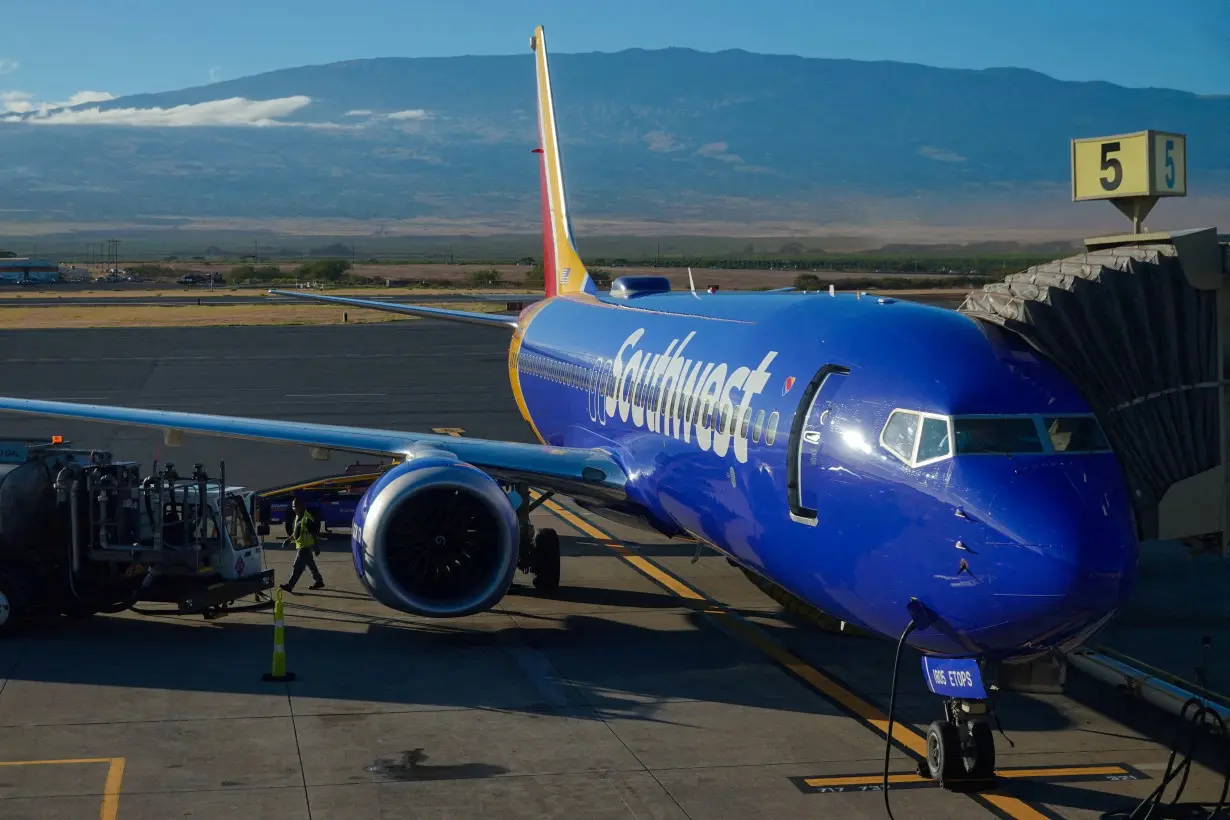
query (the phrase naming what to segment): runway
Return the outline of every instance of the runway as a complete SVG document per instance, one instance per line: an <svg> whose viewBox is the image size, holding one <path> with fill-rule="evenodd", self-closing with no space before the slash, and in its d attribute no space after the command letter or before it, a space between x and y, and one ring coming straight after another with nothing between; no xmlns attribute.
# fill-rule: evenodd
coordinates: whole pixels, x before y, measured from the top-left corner
<svg viewBox="0 0 1230 820"><path fill-rule="evenodd" d="M441 623L402 616L369 601L354 578L346 540L329 541L321 562L329 587L290 598L285 637L293 684L263 684L273 643L269 613L234 615L219 622L128 614L53 624L0 644L0 815L5 818L141 820L179 816L321 820L364 818L709 818L885 817L878 779L894 646L878 641L819 633L786 614L716 554L693 561L693 548L589 518L566 502L536 512L535 524L559 529L564 548L563 589L549 598L519 587L491 613ZM531 441L507 385L506 332L427 322L309 327L0 332L0 372L7 395L417 430L461 427L466 435ZM1067 695L1002 695L1003 727L1016 747L997 737L1000 770L1010 774L995 793L973 798L910 782L927 723L940 717L939 701L924 690L916 653L905 653L899 689L892 803L897 818L1091 818L1133 805L1158 785L1172 731L1168 721L1073 673ZM260 487L342 470L348 460L314 461L300 448L188 437L182 448L166 448L156 432L3 416L0 436L63 435L81 446L110 447L122 458L226 465L228 483ZM1195 766L1185 799L1215 800L1220 784L1206 767ZM271 549L266 558L283 580L292 555Z"/></svg>

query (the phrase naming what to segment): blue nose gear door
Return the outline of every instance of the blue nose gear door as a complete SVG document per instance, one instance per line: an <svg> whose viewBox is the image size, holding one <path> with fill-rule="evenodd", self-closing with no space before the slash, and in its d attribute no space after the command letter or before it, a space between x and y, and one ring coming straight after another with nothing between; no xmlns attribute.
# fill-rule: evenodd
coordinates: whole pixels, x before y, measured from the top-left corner
<svg viewBox="0 0 1230 820"><path fill-rule="evenodd" d="M834 396L844 384L850 369L839 365L827 364L818 371L802 394L798 410L794 416L789 442L787 487L791 520L814 527L818 523L819 507L816 469L824 443L823 438L829 422L829 411Z"/></svg>

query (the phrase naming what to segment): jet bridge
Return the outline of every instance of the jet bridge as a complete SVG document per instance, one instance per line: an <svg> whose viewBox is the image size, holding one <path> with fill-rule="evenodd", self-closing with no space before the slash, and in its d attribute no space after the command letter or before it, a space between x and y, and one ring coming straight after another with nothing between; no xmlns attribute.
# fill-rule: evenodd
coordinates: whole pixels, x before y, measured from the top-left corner
<svg viewBox="0 0 1230 820"><path fill-rule="evenodd" d="M1072 200L1108 200L1132 221L1133 233L1085 239L1085 252L1030 268L968 295L958 311L1014 333L1068 376L1089 401L1122 465L1131 495L1138 538L1143 542L1174 541L1230 559L1230 398L1227 394L1230 336L1230 238L1212 228L1150 233L1142 224L1161 197L1186 196L1186 137L1181 134L1145 130L1135 134L1072 140ZM1097 678L1115 682L1175 712L1198 689L1136 671L1107 655L1103 648L1086 646L1068 655L1001 669L1000 686L1025 691L1063 691L1068 662Z"/></svg>
<svg viewBox="0 0 1230 820"><path fill-rule="evenodd" d="M1142 541L1177 539L1230 556L1230 495L1227 485L1230 438L1230 405L1226 391L1230 336L1230 238L1209 229L1110 236L1086 240L1086 252L1030 268L968 295L959 311L1015 333L1064 372L1080 388L1098 416L1122 464L1133 498L1138 535Z"/></svg>
<svg viewBox="0 0 1230 820"><path fill-rule="evenodd" d="M1215 228L1148 233L1142 223L1161 198L1187 196L1186 135L1151 130L1113 136L1071 140L1072 200L1107 200L1132 221L1133 233L1085 240L1086 252L1031 268L967 296L959 311L1010 330L1061 369L1082 392L1098 416L1124 470L1132 498L1139 540L1180 540L1230 557L1230 519L1227 462L1230 458L1230 408L1226 391L1230 330L1230 237L1219 236Z"/></svg>

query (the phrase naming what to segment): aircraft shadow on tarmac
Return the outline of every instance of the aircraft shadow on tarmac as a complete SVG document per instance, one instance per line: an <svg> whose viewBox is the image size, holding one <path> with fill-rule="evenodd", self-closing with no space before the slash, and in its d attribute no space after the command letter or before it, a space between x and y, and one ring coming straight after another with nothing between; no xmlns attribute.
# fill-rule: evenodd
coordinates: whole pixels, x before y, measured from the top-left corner
<svg viewBox="0 0 1230 820"><path fill-rule="evenodd" d="M560 712L583 718L659 721L663 703L686 700L786 712L838 715L838 709L766 660L759 651L712 628L712 619L698 611L670 611L646 627L636 622L651 617L646 611L556 615L565 600L645 602L646 594L569 587L569 593L545 599L551 606L537 613L533 591L510 596L498 614L446 623L412 619L393 612L362 616L341 607L344 591L327 598L314 593L289 597L286 609L287 668L298 676L289 684L263 683L261 676L270 666L272 623L227 619L205 626L197 619L98 616L87 620L50 622L0 645L0 679L10 679L5 695L13 695L12 683L23 681L238 695L277 695L287 690L294 698L362 702L425 708L472 708L531 713ZM807 636L806 657L832 659L823 671L884 709L894 647L883 642L839 636ZM1002 702L1006 730L1026 726L1032 731L1069 726L1067 719L1044 701L1008 696ZM902 674L897 701L899 719L922 726L939 716L939 701L925 690L919 674ZM789 645L798 642L798 628L766 618L758 623L769 635ZM24 721L31 715L6 713L6 698L0 698L0 725ZM904 672L918 668L916 657L903 660Z"/></svg>

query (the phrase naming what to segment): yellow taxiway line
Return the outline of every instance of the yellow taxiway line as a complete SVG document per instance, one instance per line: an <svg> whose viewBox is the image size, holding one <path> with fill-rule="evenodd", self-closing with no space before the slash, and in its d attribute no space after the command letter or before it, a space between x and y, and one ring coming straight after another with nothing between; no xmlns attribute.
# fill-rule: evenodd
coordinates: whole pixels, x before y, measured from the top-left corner
<svg viewBox="0 0 1230 820"><path fill-rule="evenodd" d="M125 758L116 758L85 758L50 760L0 761L0 767L42 766L49 765L72 765L107 764L108 768L99 816L99 820L117 820L121 785L125 767Z"/></svg>
<svg viewBox="0 0 1230 820"><path fill-rule="evenodd" d="M1129 775L1129 770L1120 765L1089 765L1086 766L1008 769L996 771L996 777L1006 779L1040 779ZM802 782L809 787L822 788L874 785L880 785L883 781L883 774L869 774L802 778ZM913 773L889 774L889 784L913 784L934 782L929 779Z"/></svg>

